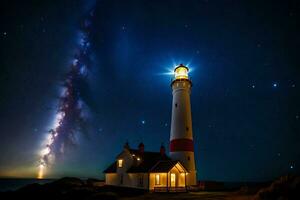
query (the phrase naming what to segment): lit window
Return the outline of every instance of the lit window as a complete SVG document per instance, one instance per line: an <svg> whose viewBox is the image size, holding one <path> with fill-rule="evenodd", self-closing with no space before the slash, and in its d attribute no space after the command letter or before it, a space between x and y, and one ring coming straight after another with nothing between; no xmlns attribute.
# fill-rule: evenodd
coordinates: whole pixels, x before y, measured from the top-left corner
<svg viewBox="0 0 300 200"><path fill-rule="evenodd" d="M161 175L157 174L155 176L155 185L160 185L160 176Z"/></svg>
<svg viewBox="0 0 300 200"><path fill-rule="evenodd" d="M174 186L175 186L176 182L176 174L175 173L171 173L171 187Z"/></svg>
<svg viewBox="0 0 300 200"><path fill-rule="evenodd" d="M120 159L118 161L118 167L122 167L123 165L123 161L124 160Z"/></svg>

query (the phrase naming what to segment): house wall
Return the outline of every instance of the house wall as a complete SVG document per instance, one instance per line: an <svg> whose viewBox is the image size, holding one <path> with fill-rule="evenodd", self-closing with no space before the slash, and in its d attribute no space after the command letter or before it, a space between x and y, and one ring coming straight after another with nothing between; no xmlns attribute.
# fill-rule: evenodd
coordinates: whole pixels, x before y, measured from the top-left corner
<svg viewBox="0 0 300 200"><path fill-rule="evenodd" d="M105 184L108 185L118 185L119 183L119 179L118 174L114 173L106 173L105 176Z"/></svg>
<svg viewBox="0 0 300 200"><path fill-rule="evenodd" d="M150 173L150 179L149 186L149 190L154 190L154 187L166 187L167 185L167 173ZM155 185L155 175L158 174L160 175L160 183L159 185Z"/></svg>
<svg viewBox="0 0 300 200"><path fill-rule="evenodd" d="M129 151L127 149L123 149L125 150L117 157L117 160L122 159L123 161L123 165L124 166L120 167L117 166L117 173L119 174L126 173L127 170L132 166L133 162L133 158Z"/></svg>
<svg viewBox="0 0 300 200"><path fill-rule="evenodd" d="M145 189L148 189L148 174L146 173L129 173L128 176L129 180L128 185L130 185L130 187ZM140 183L140 179L142 179L142 184Z"/></svg>
<svg viewBox="0 0 300 200"><path fill-rule="evenodd" d="M122 159L123 161L122 167L118 167L118 162L116 163L117 165L117 172L115 173L108 173L104 176L106 176L106 183L107 185L111 185L129 187L148 189L148 174L146 173L126 173L128 169L132 166L133 162L133 158L129 151L127 149L123 149L125 150L116 158L117 160ZM143 184L141 186L140 181L140 176L143 180L142 182ZM123 179L122 181L120 180Z"/></svg>
<svg viewBox="0 0 300 200"><path fill-rule="evenodd" d="M111 185L129 187L145 189L148 189L148 174L146 173L128 173L130 174L124 173L106 173L105 176L106 185ZM121 177L123 174L123 182L121 185ZM140 178L142 178L143 179L142 184L140 182Z"/></svg>

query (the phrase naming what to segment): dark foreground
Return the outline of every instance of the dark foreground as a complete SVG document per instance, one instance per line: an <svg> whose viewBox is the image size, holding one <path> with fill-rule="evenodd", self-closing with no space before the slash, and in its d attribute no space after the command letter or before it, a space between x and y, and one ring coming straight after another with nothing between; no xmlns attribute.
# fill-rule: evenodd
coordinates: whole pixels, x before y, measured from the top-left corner
<svg viewBox="0 0 300 200"><path fill-rule="evenodd" d="M17 190L9 192L0 192L0 200L13 199L27 199L31 200L35 199L44 200L72 200L76 199L89 200L115 200L119 199L124 200L177 200L182 199L187 200L191 199L198 200L248 200L252 199L261 200L270 200L274 199L283 200L289 199L293 200L300 199L300 176L284 176L264 187L250 187L252 188L244 187L234 191L201 191L185 193L152 193L142 190L108 186L96 186L96 181L85 181L75 178L63 178L53 182L42 185L38 184L31 184Z"/></svg>

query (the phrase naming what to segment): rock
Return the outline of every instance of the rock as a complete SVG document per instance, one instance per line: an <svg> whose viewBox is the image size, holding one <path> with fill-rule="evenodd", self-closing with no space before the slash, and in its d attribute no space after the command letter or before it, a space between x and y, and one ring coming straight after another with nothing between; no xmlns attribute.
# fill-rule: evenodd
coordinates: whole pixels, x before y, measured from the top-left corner
<svg viewBox="0 0 300 200"><path fill-rule="evenodd" d="M90 178L86 180L86 184L89 186L104 186L105 185L105 181L103 180L101 180Z"/></svg>
<svg viewBox="0 0 300 200"><path fill-rule="evenodd" d="M63 178L62 178L58 180L51 183L51 184L56 185L70 186L74 187L72 186L82 186L84 185L84 181L80 180L82 179L71 177L65 177Z"/></svg>
<svg viewBox="0 0 300 200"><path fill-rule="evenodd" d="M287 175L289 176L285 176L281 177L273 182L269 187L261 189L257 194L256 194L254 199L259 200L279 199L283 200L288 199L300 199L300 192L299 194L300 188L300 177L298 176L293 176Z"/></svg>
<svg viewBox="0 0 300 200"><path fill-rule="evenodd" d="M85 199L88 200L117 200L118 198L118 197L115 193L111 192L99 192L101 193L97 193L92 195Z"/></svg>

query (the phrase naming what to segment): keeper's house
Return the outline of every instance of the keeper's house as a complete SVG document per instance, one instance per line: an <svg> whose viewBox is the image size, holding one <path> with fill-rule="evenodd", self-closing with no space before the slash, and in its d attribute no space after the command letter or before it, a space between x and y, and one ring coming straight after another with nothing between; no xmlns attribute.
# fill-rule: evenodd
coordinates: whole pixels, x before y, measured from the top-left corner
<svg viewBox="0 0 300 200"><path fill-rule="evenodd" d="M105 177L105 181L106 185L110 185L128 187L138 188L142 189L160 191L186 191L186 179L187 171L179 161L175 161L170 159L165 153L165 147L162 145L159 152L150 152L144 151L144 144L142 143L139 144L138 149L131 149L127 142L124 146L124 150L117 156L115 162L110 165L105 171L104 169Z"/></svg>

